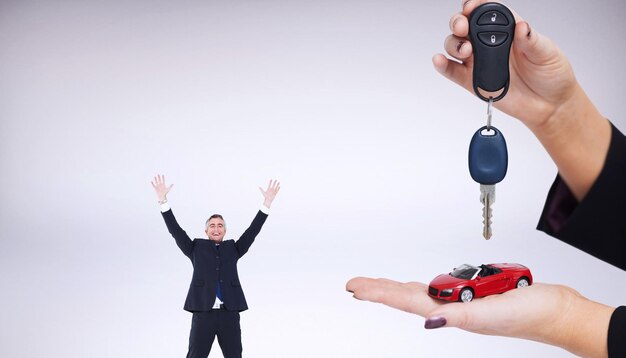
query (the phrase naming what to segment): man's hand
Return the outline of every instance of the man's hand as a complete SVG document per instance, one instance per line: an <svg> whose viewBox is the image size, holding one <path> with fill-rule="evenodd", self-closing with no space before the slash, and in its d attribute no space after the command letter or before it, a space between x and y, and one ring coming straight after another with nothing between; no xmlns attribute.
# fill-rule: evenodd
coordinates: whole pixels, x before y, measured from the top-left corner
<svg viewBox="0 0 626 358"><path fill-rule="evenodd" d="M266 190L263 190L262 187L259 187L260 190L265 199L263 204L268 208L270 208L271 204L275 198L277 194L280 189L280 183L276 180L270 180L268 186Z"/></svg>
<svg viewBox="0 0 626 358"><path fill-rule="evenodd" d="M166 201L168 197L166 197L173 185L174 184L172 184L168 186L165 184L165 179L164 175L159 175L155 176L153 181L151 181L151 184L154 189L157 196L159 202Z"/></svg>
<svg viewBox="0 0 626 358"><path fill-rule="evenodd" d="M613 309L587 299L574 290L566 286L536 283L531 286L477 299L469 303L451 303L431 298L427 293L428 286L418 282L402 283L386 279L375 279L359 277L350 280L346 286L346 290L353 293L353 298L379 303L427 318L424 328L454 327L481 334L514 337L537 341L561 347L577 355L607 357L607 329Z"/></svg>

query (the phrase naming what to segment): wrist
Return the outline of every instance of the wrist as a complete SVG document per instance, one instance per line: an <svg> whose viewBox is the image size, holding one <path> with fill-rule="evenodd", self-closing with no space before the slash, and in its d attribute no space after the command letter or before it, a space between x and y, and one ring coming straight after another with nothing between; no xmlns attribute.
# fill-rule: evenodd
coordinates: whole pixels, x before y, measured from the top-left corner
<svg viewBox="0 0 626 358"><path fill-rule="evenodd" d="M564 130L570 131L579 128L581 124L585 122L586 118L591 117L597 112L593 104L577 81L565 95L561 96L558 100L546 105L549 109L546 109L546 113L544 118L533 122L525 123L534 134L540 139L558 138L563 135Z"/></svg>
<svg viewBox="0 0 626 358"><path fill-rule="evenodd" d="M560 334L561 342L560 346L565 349L579 356L590 357L608 357L608 346L607 346L609 322L614 308L592 301L578 294L577 294L565 316Z"/></svg>
<svg viewBox="0 0 626 358"><path fill-rule="evenodd" d="M265 200L263 203L264 206L268 208L272 207L271 206L272 201L268 200Z"/></svg>
<svg viewBox="0 0 626 358"><path fill-rule="evenodd" d="M158 203L162 205L163 204L167 203L168 202L167 198L159 198Z"/></svg>
<svg viewBox="0 0 626 358"><path fill-rule="evenodd" d="M582 200L603 168L611 137L611 126L609 122L596 108L580 86L577 84L572 94L544 121L539 126L529 127L534 134L544 147L558 168L560 175L578 200Z"/></svg>

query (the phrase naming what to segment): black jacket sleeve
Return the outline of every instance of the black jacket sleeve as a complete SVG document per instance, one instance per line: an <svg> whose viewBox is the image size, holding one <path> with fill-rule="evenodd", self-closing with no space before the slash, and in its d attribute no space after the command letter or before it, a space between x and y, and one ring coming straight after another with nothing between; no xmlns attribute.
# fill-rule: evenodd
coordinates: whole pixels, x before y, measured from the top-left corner
<svg viewBox="0 0 626 358"><path fill-rule="evenodd" d="M169 232L173 236L175 240L177 245L186 256L192 259L193 242L186 233L180 226L177 221L171 209L161 213L164 219Z"/></svg>
<svg viewBox="0 0 626 358"><path fill-rule="evenodd" d="M609 148L603 169L588 193L581 202L577 201L563 180L558 175L550 190L537 229L626 271L626 137L612 125L612 134Z"/></svg>
<svg viewBox="0 0 626 358"><path fill-rule="evenodd" d="M254 241L256 237L259 233L262 227L268 216L268 215L259 210L255 217L250 225L238 240L237 240L235 244L239 257L242 257L248 250Z"/></svg>
<svg viewBox="0 0 626 358"><path fill-rule="evenodd" d="M626 271L626 137L612 125L611 141L603 169L588 193L579 203L563 180L558 175L550 190L537 229ZM626 357L626 306L620 306L613 312L609 325L607 347L610 358Z"/></svg>
<svg viewBox="0 0 626 358"><path fill-rule="evenodd" d="M626 340L624 339L626 336L626 306L620 306L613 313L609 324L608 339L608 354L609 358L621 358L626 357Z"/></svg>

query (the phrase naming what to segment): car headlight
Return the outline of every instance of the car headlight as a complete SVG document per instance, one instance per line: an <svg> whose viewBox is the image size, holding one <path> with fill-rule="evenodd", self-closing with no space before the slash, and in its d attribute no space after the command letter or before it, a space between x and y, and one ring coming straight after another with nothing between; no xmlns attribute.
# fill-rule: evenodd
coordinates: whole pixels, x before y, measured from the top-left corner
<svg viewBox="0 0 626 358"><path fill-rule="evenodd" d="M448 297L452 296L454 289L444 289L443 291L442 289L440 296L443 297Z"/></svg>

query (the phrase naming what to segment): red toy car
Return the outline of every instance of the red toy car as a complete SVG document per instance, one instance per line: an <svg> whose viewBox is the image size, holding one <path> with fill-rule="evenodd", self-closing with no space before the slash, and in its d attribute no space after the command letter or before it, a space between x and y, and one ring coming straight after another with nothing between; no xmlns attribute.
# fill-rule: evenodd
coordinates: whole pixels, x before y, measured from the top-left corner
<svg viewBox="0 0 626 358"><path fill-rule="evenodd" d="M533 280L530 270L526 267L522 265L513 263L500 263L494 264L475 266L465 264L455 269L450 274L442 274L434 278L429 285L428 292L429 296L439 299L451 301L471 302L475 297L482 297L494 294L498 294L516 288L526 287L532 284Z"/></svg>

